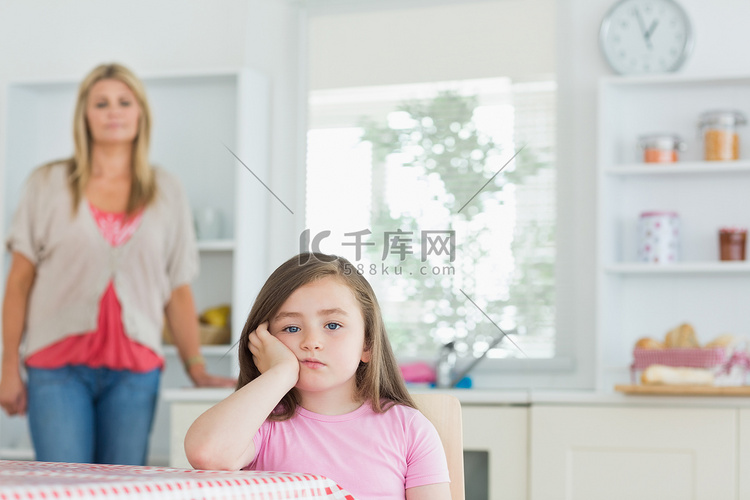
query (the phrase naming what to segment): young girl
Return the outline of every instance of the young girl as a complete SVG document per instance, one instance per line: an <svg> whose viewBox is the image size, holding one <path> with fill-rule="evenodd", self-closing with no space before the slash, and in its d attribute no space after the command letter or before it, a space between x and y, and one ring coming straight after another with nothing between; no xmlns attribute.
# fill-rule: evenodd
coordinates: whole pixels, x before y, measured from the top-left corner
<svg viewBox="0 0 750 500"><path fill-rule="evenodd" d="M233 470L241 469L304 472L329 476L358 499L450 500L449 479L445 455L436 429L416 408L405 387L388 340L377 300L368 282L346 259L322 254L301 254L285 262L270 276L256 299L240 338L240 375L236 392L198 417L187 433L184 445L188 459L195 468Z"/></svg>

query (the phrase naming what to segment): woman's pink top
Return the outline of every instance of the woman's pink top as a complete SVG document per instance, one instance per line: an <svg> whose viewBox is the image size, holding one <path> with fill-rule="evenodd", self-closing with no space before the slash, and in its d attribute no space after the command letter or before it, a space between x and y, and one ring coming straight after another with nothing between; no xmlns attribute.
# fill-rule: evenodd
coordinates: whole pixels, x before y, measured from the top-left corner
<svg viewBox="0 0 750 500"><path fill-rule="evenodd" d="M131 340L125 333L121 318L121 307L114 288L114 284L111 280L100 301L97 330L70 336L29 356L26 361L27 365L36 368L53 369L68 365L83 365L93 368L107 368L115 370L128 370L136 372L144 372L163 367L164 363L162 358L148 348ZM126 242L137 228L142 216L142 212L128 220L125 213L103 212L89 203L88 205L103 236L114 247Z"/></svg>

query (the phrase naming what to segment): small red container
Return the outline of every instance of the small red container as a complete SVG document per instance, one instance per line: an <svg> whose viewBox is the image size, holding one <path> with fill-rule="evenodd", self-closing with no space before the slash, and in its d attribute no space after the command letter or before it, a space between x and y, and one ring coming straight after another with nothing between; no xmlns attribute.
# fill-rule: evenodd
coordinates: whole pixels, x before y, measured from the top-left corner
<svg viewBox="0 0 750 500"><path fill-rule="evenodd" d="M719 231L719 252L721 261L744 261L746 258L746 249L747 229L743 228L721 228Z"/></svg>
<svg viewBox="0 0 750 500"><path fill-rule="evenodd" d="M644 163L673 163L678 161L679 157L678 151L685 151L685 144L679 136L668 134L651 134L638 137L638 143L644 154L643 159Z"/></svg>

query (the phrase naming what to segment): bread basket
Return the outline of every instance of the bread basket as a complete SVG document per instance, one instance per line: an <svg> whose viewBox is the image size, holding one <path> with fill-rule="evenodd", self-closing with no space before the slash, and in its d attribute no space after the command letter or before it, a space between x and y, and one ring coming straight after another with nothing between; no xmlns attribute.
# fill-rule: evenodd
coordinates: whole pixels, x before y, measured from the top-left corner
<svg viewBox="0 0 750 500"><path fill-rule="evenodd" d="M634 349L633 354L634 361L631 365L631 377L634 384L636 379L636 373L656 364L674 367L682 367L711 369L718 368L724 365L727 360L727 350L723 347L715 348L680 348L658 349Z"/></svg>

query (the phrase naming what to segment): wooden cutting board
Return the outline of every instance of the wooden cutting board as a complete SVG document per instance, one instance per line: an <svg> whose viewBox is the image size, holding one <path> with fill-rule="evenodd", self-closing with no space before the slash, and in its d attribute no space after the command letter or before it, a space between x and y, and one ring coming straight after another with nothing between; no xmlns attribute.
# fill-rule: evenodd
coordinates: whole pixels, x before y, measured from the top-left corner
<svg viewBox="0 0 750 500"><path fill-rule="evenodd" d="M664 395L687 396L750 396L750 386L729 386L725 387L709 386L685 385L616 385L615 390L624 394L637 395Z"/></svg>

